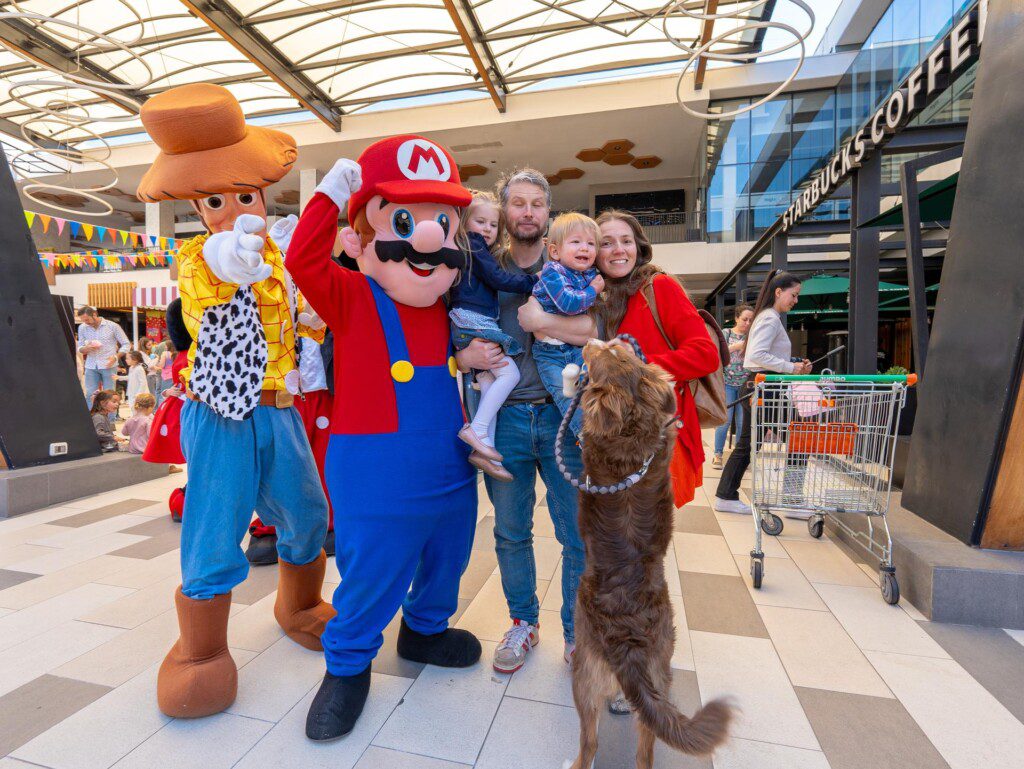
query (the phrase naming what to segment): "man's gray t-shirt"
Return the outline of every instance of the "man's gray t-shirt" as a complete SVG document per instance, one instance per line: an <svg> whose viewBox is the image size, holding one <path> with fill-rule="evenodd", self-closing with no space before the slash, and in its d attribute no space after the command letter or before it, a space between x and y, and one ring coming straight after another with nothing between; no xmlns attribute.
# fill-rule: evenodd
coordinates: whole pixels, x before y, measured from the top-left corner
<svg viewBox="0 0 1024 769"><path fill-rule="evenodd" d="M500 306L499 323L501 330L518 341L525 351L513 358L520 371L520 381L507 399L505 403L518 403L548 398L549 394L543 384L532 356L533 335L523 330L518 321L518 310L529 299L529 295L501 292L497 292ZM513 274L538 274L543 266L543 257L525 271L513 262L509 263L506 269Z"/></svg>

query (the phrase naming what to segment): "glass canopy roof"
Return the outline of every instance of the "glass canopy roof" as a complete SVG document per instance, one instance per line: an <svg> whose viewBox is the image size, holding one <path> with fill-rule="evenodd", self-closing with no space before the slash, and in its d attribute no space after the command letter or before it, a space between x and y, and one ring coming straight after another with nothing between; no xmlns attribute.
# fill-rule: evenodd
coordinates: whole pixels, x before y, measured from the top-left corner
<svg viewBox="0 0 1024 769"><path fill-rule="evenodd" d="M222 84L235 94L249 118L307 110L338 131L344 116L394 100L457 92L492 99L500 110L505 95L544 83L557 86L557 78L686 60L687 55L665 38L662 19L667 12L670 33L691 44L701 38L704 22L683 16L674 0L246 0L13 0L0 5L0 87L0 132L17 135L22 128L51 142L70 142L139 132L138 108L148 96L174 86L198 81ZM744 12L743 18L716 21L715 35L772 12L774 0L751 7L749 0L721 0L717 13L733 8ZM762 37L750 29L722 41L715 50L757 53ZM93 82L91 89L54 74L54 70ZM704 0L693 0L685 5L700 12Z"/></svg>

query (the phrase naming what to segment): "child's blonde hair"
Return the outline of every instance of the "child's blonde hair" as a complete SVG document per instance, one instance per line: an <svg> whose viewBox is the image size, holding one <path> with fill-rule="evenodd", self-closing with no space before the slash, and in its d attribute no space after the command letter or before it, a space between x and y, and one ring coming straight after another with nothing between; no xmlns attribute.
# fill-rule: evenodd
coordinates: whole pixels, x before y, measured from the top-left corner
<svg viewBox="0 0 1024 769"><path fill-rule="evenodd" d="M584 214L576 212L567 212L559 215L551 222L548 233L548 243L560 246L571 233L577 230L582 230L594 236L595 245L600 242L600 230L595 220Z"/></svg>
<svg viewBox="0 0 1024 769"><path fill-rule="evenodd" d="M152 394L146 393L137 394L133 404L133 409L137 410L142 409L153 409L156 405L156 399Z"/></svg>
<svg viewBox="0 0 1024 769"><path fill-rule="evenodd" d="M493 206L498 211L498 225L495 243L488 247L490 252L501 265L507 252L507 232L504 212L495 195L488 191L471 190L473 197L471 203L463 210L460 222L459 242L468 253L468 232L466 224L474 207L485 204Z"/></svg>

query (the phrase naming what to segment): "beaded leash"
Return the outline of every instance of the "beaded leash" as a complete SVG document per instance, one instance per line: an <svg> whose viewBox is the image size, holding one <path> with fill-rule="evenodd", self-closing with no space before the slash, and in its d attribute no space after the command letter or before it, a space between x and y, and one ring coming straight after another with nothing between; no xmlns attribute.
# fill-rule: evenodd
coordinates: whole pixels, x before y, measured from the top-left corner
<svg viewBox="0 0 1024 769"><path fill-rule="evenodd" d="M647 457L639 469L618 483L606 485L593 484L588 475L584 481L575 476L566 466L563 457L562 447L569 424L580 404L583 393L590 380L585 368L579 378L576 391L556 434L554 450L556 464L563 477L574 487L586 493L604 495L618 493L630 488L640 481L646 474L657 453L657 450ZM629 343L637 356L644 364L648 363L647 359L635 338L628 334L619 334L617 338ZM681 427L681 420L674 416L666 424L662 432L674 423Z"/></svg>

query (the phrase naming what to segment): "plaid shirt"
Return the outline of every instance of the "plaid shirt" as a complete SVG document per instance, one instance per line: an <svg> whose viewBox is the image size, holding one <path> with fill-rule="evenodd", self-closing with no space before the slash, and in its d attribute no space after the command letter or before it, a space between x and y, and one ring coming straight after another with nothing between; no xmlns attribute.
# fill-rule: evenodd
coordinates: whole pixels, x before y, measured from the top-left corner
<svg viewBox="0 0 1024 769"><path fill-rule="evenodd" d="M533 289L533 295L547 313L569 316L583 314L595 303L597 296L596 292L589 284L597 275L597 269L590 268L582 272L570 269L555 261L550 261L545 264Z"/></svg>
<svg viewBox="0 0 1024 769"><path fill-rule="evenodd" d="M273 271L270 277L252 285L267 343L268 362L262 389L286 391L284 376L296 368L295 334L322 341L325 329L314 332L301 325L296 328L291 307L294 291L289 285L290 279L285 276L282 254L273 241L267 238L263 259L271 265ZM182 301L183 320L193 340L197 339L206 307L231 302L238 285L221 281L209 269L202 256L202 247L209 235L203 234L193 238L183 245L179 253L180 263L179 290ZM194 340L188 354L188 364L181 372L181 378L187 383L190 377L196 350L196 344Z"/></svg>
<svg viewBox="0 0 1024 769"><path fill-rule="evenodd" d="M88 342L97 341L102 345L95 351L90 349L84 364L85 369L107 369L117 367L116 356L119 352L127 352L130 348L130 344L124 331L120 326L107 319L101 319L99 325L95 328L84 323L80 324L78 331L78 343L80 351L85 351L83 349ZM110 362L111 357L115 358L114 362Z"/></svg>

